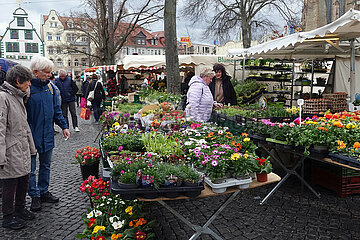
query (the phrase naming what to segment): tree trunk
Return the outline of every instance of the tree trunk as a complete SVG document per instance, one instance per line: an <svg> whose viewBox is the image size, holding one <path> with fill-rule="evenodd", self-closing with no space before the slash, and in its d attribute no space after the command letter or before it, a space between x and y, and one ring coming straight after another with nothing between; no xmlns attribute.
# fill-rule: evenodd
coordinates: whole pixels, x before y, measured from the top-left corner
<svg viewBox="0 0 360 240"><path fill-rule="evenodd" d="M164 22L166 53L166 64L167 86L167 92L176 94L180 94L180 85L181 87L180 80L179 65L177 45L176 22L176 0L165 0L164 18Z"/></svg>
<svg viewBox="0 0 360 240"><path fill-rule="evenodd" d="M113 0L108 0L108 13L109 31L109 43L107 47L109 50L109 58L110 58L107 63L108 64L112 65L115 64L114 53L113 55L114 43L114 24L113 5Z"/></svg>
<svg viewBox="0 0 360 240"><path fill-rule="evenodd" d="M251 47L251 28L250 24L246 21L246 17L242 17L242 34L243 48L247 48Z"/></svg>

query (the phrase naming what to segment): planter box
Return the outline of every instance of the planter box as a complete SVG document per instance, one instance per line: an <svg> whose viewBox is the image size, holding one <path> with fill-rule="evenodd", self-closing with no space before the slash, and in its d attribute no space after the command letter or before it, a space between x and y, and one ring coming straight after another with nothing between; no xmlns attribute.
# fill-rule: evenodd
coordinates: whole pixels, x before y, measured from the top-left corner
<svg viewBox="0 0 360 240"><path fill-rule="evenodd" d="M110 181L111 192L115 194L120 194L120 197L125 200L133 200L139 197L145 197L143 198L153 199L161 196L171 198L175 198L181 195L184 195L190 197L195 197L201 194L201 191L204 190L204 186L201 181L197 186L193 186L167 187L161 187L158 189L156 189L149 187L127 188L121 188L118 183L112 179Z"/></svg>
<svg viewBox="0 0 360 240"><path fill-rule="evenodd" d="M205 179L205 183L212 188L212 191L216 193L222 193L226 191L228 187L231 187L236 186L240 189L247 189L252 181L252 179L249 175L249 178L247 179L242 180L233 178L230 178L226 179L224 183L216 184L212 183L212 181L207 176Z"/></svg>

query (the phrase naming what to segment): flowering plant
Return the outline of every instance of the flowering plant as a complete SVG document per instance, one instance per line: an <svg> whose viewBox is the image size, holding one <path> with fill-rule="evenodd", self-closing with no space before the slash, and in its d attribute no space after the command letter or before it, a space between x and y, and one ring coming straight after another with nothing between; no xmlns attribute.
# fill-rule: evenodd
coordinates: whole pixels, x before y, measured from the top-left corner
<svg viewBox="0 0 360 240"><path fill-rule="evenodd" d="M270 161L268 156L268 158L256 158L254 162L254 172L261 173L265 173L263 172L270 173L272 172L272 166Z"/></svg>
<svg viewBox="0 0 360 240"><path fill-rule="evenodd" d="M76 151L75 157L77 161L74 163L79 163L82 165L90 165L99 162L99 160L101 156L100 150L94 147L87 146L82 148L81 148Z"/></svg>
<svg viewBox="0 0 360 240"><path fill-rule="evenodd" d="M128 239L144 239L148 240L155 239L155 235L152 229L155 223L154 221L148 221L145 217L144 211L142 210L143 204L137 201L125 201L120 198L120 195L116 195L109 192L109 182L105 182L101 179L96 179L92 176L91 176L82 183L79 189L84 193L90 193L90 196L93 203L92 208L89 208L87 213L84 213L82 216L85 226L84 230L75 237L80 238L86 238L92 240L109 239L113 240Z"/></svg>

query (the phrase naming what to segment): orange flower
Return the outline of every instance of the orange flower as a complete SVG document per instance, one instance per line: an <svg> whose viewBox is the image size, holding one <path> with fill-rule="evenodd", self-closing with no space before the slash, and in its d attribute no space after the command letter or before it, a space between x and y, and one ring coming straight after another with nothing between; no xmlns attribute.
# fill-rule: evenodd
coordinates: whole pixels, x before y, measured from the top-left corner
<svg viewBox="0 0 360 240"><path fill-rule="evenodd" d="M341 128L344 126L342 122L338 121L336 121L333 123L333 127L334 126Z"/></svg>
<svg viewBox="0 0 360 240"><path fill-rule="evenodd" d="M209 140L213 140L217 138L215 137L214 137Z"/></svg>
<svg viewBox="0 0 360 240"><path fill-rule="evenodd" d="M211 132L208 134L208 138L214 137L213 136L213 134L215 133Z"/></svg>
<svg viewBox="0 0 360 240"><path fill-rule="evenodd" d="M359 142L355 142L353 146L353 149L354 147L357 151L360 147L360 143Z"/></svg>
<svg viewBox="0 0 360 240"><path fill-rule="evenodd" d="M338 150L346 148L346 144L342 141L338 140L337 143L338 144L337 148Z"/></svg>
<svg viewBox="0 0 360 240"><path fill-rule="evenodd" d="M242 136L247 137L248 137L248 134L246 133L242 133Z"/></svg>
<svg viewBox="0 0 360 240"><path fill-rule="evenodd" d="M236 142L234 141L233 141L230 143L234 146L236 146Z"/></svg>
<svg viewBox="0 0 360 240"><path fill-rule="evenodd" d="M328 131L328 129L324 127L318 127L317 129L324 131Z"/></svg>

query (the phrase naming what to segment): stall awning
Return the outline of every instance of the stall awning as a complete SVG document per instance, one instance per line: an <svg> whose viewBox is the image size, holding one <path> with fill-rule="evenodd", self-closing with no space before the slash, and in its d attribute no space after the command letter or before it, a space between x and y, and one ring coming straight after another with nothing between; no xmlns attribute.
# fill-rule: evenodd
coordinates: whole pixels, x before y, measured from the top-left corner
<svg viewBox="0 0 360 240"><path fill-rule="evenodd" d="M336 56L349 56L350 46L347 42L345 43L340 42L360 37L360 11L351 9L337 20L329 24L314 30L307 32L301 32L277 39L245 49L232 49L228 50L229 56L235 56L273 58L287 59L298 58L332 58Z"/></svg>
<svg viewBox="0 0 360 240"><path fill-rule="evenodd" d="M147 68L151 67L154 68L159 67L157 68L165 67L166 63L165 56L163 55L126 55L122 60L118 62L118 65L123 65L123 69L143 68ZM179 59L179 65L182 66L196 65L194 66L204 65L211 66L216 63L221 63L225 65L232 65L234 58L230 58L225 55L178 55Z"/></svg>
<svg viewBox="0 0 360 240"><path fill-rule="evenodd" d="M85 69L85 72L94 72L99 69L102 69L102 71L106 72L110 70L113 70L115 72L117 71L117 67L119 66L116 65L106 65L102 66L96 66Z"/></svg>

